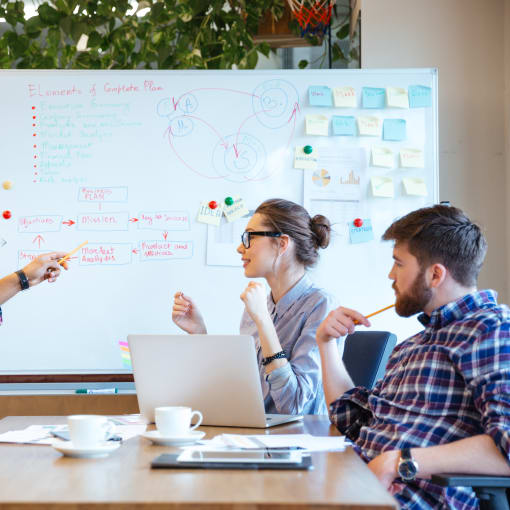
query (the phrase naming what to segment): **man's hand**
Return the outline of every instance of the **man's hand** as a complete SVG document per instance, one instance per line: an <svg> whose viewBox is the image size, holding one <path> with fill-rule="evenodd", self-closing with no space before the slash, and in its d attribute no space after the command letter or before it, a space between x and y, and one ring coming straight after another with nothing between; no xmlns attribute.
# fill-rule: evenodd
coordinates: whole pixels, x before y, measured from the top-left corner
<svg viewBox="0 0 510 510"><path fill-rule="evenodd" d="M387 490L391 492L391 488L394 481L398 476L398 464L400 457L400 450L392 450L381 453L367 464L369 468L375 475Z"/></svg>
<svg viewBox="0 0 510 510"><path fill-rule="evenodd" d="M63 262L61 267L57 261L66 256L66 252L53 252L51 253L43 254L39 256L23 268L23 271L27 277L30 286L36 285L46 280L53 283L59 277L62 267L66 270L69 268L66 261Z"/></svg>
<svg viewBox="0 0 510 510"><path fill-rule="evenodd" d="M353 333L357 324L360 324L370 328L370 322L361 314L357 311L342 307L332 310L322 322L317 330L316 337L317 343L326 343L333 339L334 339Z"/></svg>

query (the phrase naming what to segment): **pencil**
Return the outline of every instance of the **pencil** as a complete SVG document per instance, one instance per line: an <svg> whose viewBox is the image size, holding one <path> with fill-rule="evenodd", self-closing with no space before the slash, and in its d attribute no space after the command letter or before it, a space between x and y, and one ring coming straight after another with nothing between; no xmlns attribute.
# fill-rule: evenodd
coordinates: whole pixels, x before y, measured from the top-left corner
<svg viewBox="0 0 510 510"><path fill-rule="evenodd" d="M365 318L367 318L367 319L378 314L387 310L395 306L395 304L391 304L391 305L385 307L377 311L367 315ZM354 323L355 324L360 324L359 321L355 320Z"/></svg>
<svg viewBox="0 0 510 510"><path fill-rule="evenodd" d="M62 265L62 261L63 262L68 259L81 248L87 244L88 242L88 240L82 243L77 247L67 254L62 258L58 261L58 264Z"/></svg>

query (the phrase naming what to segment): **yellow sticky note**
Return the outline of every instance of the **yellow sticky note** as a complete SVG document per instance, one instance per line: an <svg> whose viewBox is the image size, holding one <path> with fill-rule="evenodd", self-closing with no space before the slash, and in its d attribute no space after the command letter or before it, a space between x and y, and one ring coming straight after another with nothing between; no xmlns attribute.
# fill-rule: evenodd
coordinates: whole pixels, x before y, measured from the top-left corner
<svg viewBox="0 0 510 510"><path fill-rule="evenodd" d="M394 197L394 190L393 179L389 177L379 176L375 176L371 178L371 188L373 196L377 197L392 198Z"/></svg>
<svg viewBox="0 0 510 510"><path fill-rule="evenodd" d="M344 87L337 87L333 89L333 93L334 103L335 107L357 108L356 90L352 87L346 86Z"/></svg>
<svg viewBox="0 0 510 510"><path fill-rule="evenodd" d="M373 116L359 116L357 119L359 134L362 136L381 136L382 126L381 120L377 117Z"/></svg>
<svg viewBox="0 0 510 510"><path fill-rule="evenodd" d="M421 178L417 178L407 177L402 180L406 194L416 196L427 196L427 187L425 181Z"/></svg>
<svg viewBox="0 0 510 510"><path fill-rule="evenodd" d="M389 148L385 147L372 147L372 166L384 167L389 168L394 168L394 155L393 151Z"/></svg>
<svg viewBox="0 0 510 510"><path fill-rule="evenodd" d="M307 154L303 151L303 147L295 147L294 164L294 168L298 169L315 170L317 167L317 161L318 155L316 149L313 149L313 153Z"/></svg>
<svg viewBox="0 0 510 510"><path fill-rule="evenodd" d="M400 163L401 167L406 168L424 168L424 155L423 150L419 149L409 148L404 148L400 150Z"/></svg>
<svg viewBox="0 0 510 510"><path fill-rule="evenodd" d="M321 115L310 115L306 115L305 126L305 130L307 135L329 136L329 120L327 116Z"/></svg>
<svg viewBox="0 0 510 510"><path fill-rule="evenodd" d="M407 89L398 87L387 87L386 91L387 101L387 107L404 108L409 108L409 102L408 93Z"/></svg>
<svg viewBox="0 0 510 510"><path fill-rule="evenodd" d="M224 205L223 211L228 222L232 222L244 216L250 212L247 208L243 199L239 197L234 197L234 201L232 205Z"/></svg>
<svg viewBox="0 0 510 510"><path fill-rule="evenodd" d="M221 220L223 209L223 205L217 202L217 207L213 210L209 205L210 201L205 201L201 203L200 208L198 212L197 219L198 222L209 224L215 226L219 226Z"/></svg>

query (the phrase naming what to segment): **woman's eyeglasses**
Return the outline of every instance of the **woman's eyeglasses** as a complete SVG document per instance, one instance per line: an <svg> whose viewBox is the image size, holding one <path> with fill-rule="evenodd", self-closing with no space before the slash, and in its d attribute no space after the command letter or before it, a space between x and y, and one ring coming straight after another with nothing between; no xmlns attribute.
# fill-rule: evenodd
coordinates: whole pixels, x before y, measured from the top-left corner
<svg viewBox="0 0 510 510"><path fill-rule="evenodd" d="M282 233L280 232L257 231L245 231L241 236L242 243L243 245L246 249L250 248L250 240L252 236L263 236L277 238L277 237L281 237Z"/></svg>

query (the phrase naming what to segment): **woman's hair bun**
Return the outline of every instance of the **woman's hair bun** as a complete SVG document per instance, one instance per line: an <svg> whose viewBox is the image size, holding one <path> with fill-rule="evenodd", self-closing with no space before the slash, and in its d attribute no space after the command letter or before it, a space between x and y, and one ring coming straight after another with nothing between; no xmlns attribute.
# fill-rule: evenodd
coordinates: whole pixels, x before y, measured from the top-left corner
<svg viewBox="0 0 510 510"><path fill-rule="evenodd" d="M331 222L324 216L319 214L314 216L311 220L311 229L314 235L316 242L316 248L326 248L329 244L330 240L331 228Z"/></svg>

